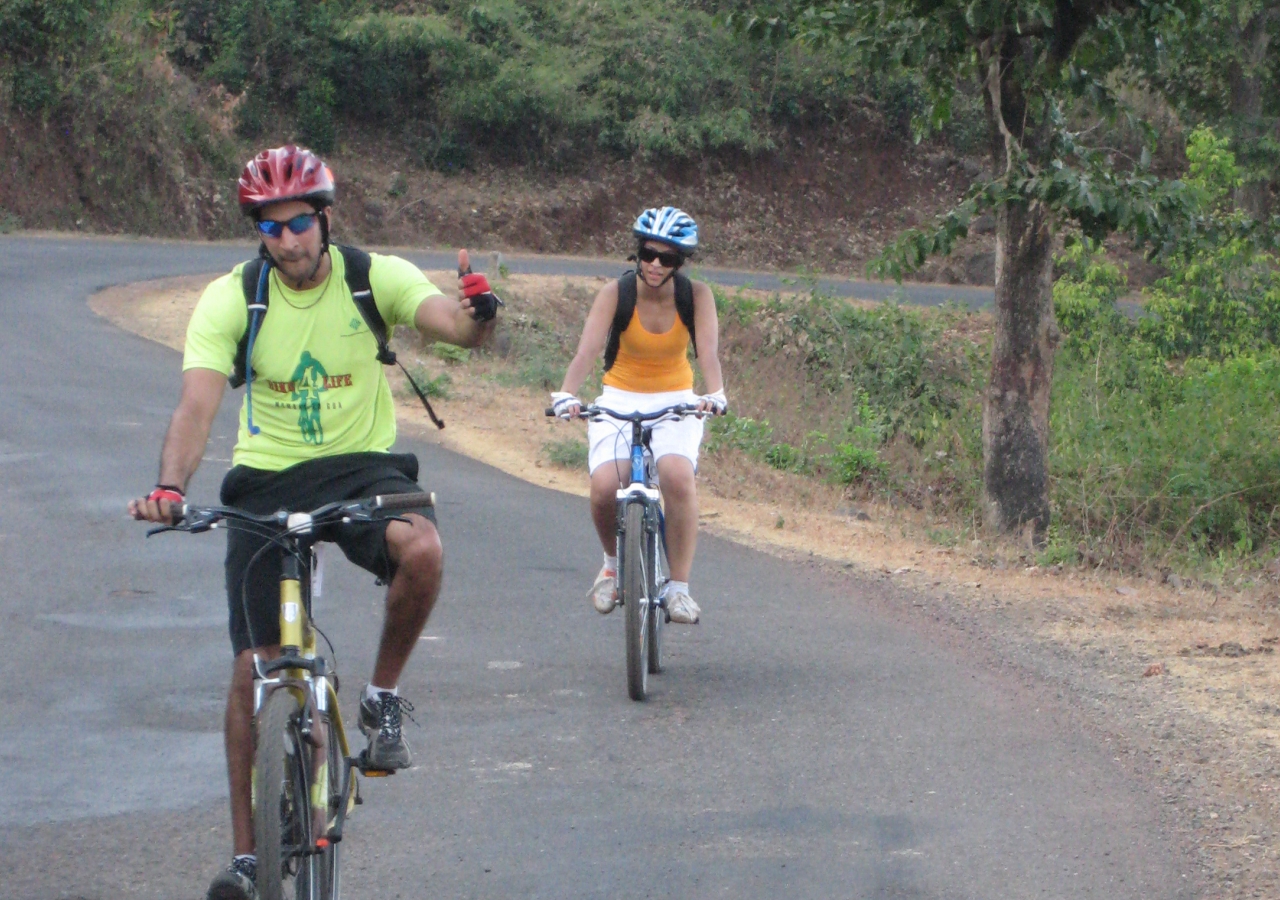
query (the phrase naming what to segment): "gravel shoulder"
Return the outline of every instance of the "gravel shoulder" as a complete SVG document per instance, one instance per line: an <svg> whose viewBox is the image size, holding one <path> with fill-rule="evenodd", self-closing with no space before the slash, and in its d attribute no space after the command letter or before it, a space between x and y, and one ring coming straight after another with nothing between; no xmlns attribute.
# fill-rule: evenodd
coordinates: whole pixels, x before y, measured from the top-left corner
<svg viewBox="0 0 1280 900"><path fill-rule="evenodd" d="M1038 567L1031 552L1016 545L941 547L928 541L926 524L904 509L847 506L836 492L732 458L716 458L703 467L700 512L703 528L747 545L836 570L857 570L893 585L888 613L1024 675L1028 689L1065 699L1079 713L1079 725L1113 747L1116 764L1147 782L1166 802L1170 824L1197 849L1205 897L1280 897L1280 659L1280 591L1273 581L1243 588L1124 578L1082 568ZM499 381L504 361L495 357L453 367L406 342L402 349L428 371L452 373L449 395L434 404L448 428L434 430L414 398L400 400L401 427L535 484L586 496L586 473L557 466L547 457L547 447L585 429L544 419L545 394ZM114 287L91 297L91 308L121 327L180 350L189 313L210 275ZM513 274L509 280L522 297L554 305L567 294L593 293L601 279ZM449 283L450 273L427 273L440 284Z"/></svg>

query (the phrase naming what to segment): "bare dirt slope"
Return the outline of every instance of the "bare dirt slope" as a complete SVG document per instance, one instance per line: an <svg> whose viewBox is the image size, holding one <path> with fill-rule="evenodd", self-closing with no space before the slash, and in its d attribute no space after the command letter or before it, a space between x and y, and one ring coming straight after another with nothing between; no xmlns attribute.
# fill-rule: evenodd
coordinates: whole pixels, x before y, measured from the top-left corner
<svg viewBox="0 0 1280 900"><path fill-rule="evenodd" d="M989 649L1001 663L1022 667L1041 684L1078 699L1086 720L1114 745L1117 763L1148 778L1160 788L1178 825L1198 846L1213 897L1280 897L1280 661L1274 651L1280 638L1280 599L1273 588L1243 594L1200 586L1118 578L1080 568L1038 567L1030 554L1015 546L936 547L924 537L925 525L913 513L870 506L854 510L833 487L771 470L734 455L718 455L702 466L701 517L704 528L771 552L812 557L832 566L854 567L899 584L905 615L927 616ZM582 427L544 419L545 393L512 385L509 361L496 354L477 355L463 363L448 363L401 336L402 351L430 375L451 374L450 394L436 405L449 427L437 433L413 398L401 399L401 425L526 480L579 495L587 493L586 473L552 464L547 452ZM187 317L208 277L160 281L104 291L90 301L95 310L122 326L180 349ZM514 275L507 286L524 310L569 317L581 316L598 280ZM451 273L429 273L438 284L449 284Z"/></svg>

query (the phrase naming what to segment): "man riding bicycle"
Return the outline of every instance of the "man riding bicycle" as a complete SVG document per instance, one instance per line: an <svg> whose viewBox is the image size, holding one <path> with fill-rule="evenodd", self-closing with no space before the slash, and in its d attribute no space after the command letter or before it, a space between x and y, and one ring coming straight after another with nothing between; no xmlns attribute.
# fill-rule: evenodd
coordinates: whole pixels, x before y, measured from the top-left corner
<svg viewBox="0 0 1280 900"><path fill-rule="evenodd" d="M637 242L637 270L602 288L592 303L575 356L568 368L560 391L551 393L554 413L567 419L576 416L583 404L575 395L603 353L606 371L598 404L619 413L649 412L680 403L696 404L702 412L723 413L726 405L718 348L718 324L714 298L707 284L689 280L679 270L698 245L697 223L683 211L670 206L645 210L632 226ZM695 474L703 429L701 417L660 421L653 426L651 447L656 461L665 510L667 550L671 577L661 594L672 623L693 624L699 620L700 609L690 596L688 586L696 545L698 519ZM604 563L588 595L597 611L607 614L618 604L616 493L630 474L630 430L614 419L593 420L588 429L591 513L603 549ZM709 394L697 396L687 350L692 343Z"/></svg>
<svg viewBox="0 0 1280 900"><path fill-rule="evenodd" d="M245 263L207 286L194 312L186 336L181 397L164 438L158 483L148 496L129 502L133 518L168 524L201 460L229 375L242 372L247 384L233 464L221 486L221 503L257 513L310 509L331 501L417 491L418 461L412 454L391 454L397 432L394 405L383 369L382 348L348 282L352 272L367 266L368 291L388 331L399 324L415 326L427 340L475 347L491 334L498 304L483 275L470 275L466 251L459 252L459 299L447 298L410 261L330 245L330 213L336 191L331 169L307 149L289 146L263 151L246 165L239 181L240 210L254 221L262 263ZM402 710L413 709L398 693L398 680L428 618L440 588L444 557L432 510L424 503L422 514L408 513L399 521L343 525L330 535L349 559L388 583L385 617L374 668L360 705L359 724L368 737L367 760L372 768L391 770L408 767L412 756L401 732ZM234 662L226 709L225 729L234 850L233 863L210 885L208 900L254 900L257 896L251 792L254 657L269 659L279 654L279 549L255 534L234 529L228 535L225 571ZM258 266L259 278L243 278L245 266Z"/></svg>

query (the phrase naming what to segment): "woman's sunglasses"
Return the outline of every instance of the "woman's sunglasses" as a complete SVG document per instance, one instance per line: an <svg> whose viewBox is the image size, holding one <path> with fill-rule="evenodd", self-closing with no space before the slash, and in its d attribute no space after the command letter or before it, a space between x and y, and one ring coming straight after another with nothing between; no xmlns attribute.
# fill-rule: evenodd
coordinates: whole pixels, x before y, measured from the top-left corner
<svg viewBox="0 0 1280 900"><path fill-rule="evenodd" d="M281 237L286 226L293 235L302 235L312 228L318 216L317 212L301 213L284 222L264 219L256 221L257 228L262 235L277 239Z"/></svg>
<svg viewBox="0 0 1280 900"><path fill-rule="evenodd" d="M657 260L664 268L675 268L682 264L684 258L680 253L673 251L659 251L643 245L638 251L638 257L642 262L651 263Z"/></svg>

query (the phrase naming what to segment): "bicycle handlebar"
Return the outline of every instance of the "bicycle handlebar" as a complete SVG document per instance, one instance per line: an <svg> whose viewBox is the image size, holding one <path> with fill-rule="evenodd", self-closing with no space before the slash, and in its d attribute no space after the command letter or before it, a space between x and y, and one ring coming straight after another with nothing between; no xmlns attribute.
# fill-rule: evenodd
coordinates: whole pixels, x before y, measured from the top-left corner
<svg viewBox="0 0 1280 900"><path fill-rule="evenodd" d="M369 521L375 512L417 509L436 506L435 493L408 492L381 495L354 501L342 501L326 504L306 514L312 527L324 525L344 520ZM214 506L204 507L183 503L171 507L172 525L152 530L148 535L173 530L196 533L206 531L222 520L239 521L286 530L291 513L285 510L263 515L255 514L233 507Z"/></svg>
<svg viewBox="0 0 1280 900"><path fill-rule="evenodd" d="M606 416L622 421L635 422L653 421L671 415L680 416L691 415L704 418L715 414L709 411L700 411L696 404L683 403L671 406L649 413L622 413L594 404L582 405L575 419L591 419ZM557 417L553 407L545 407L544 412L545 417Z"/></svg>

